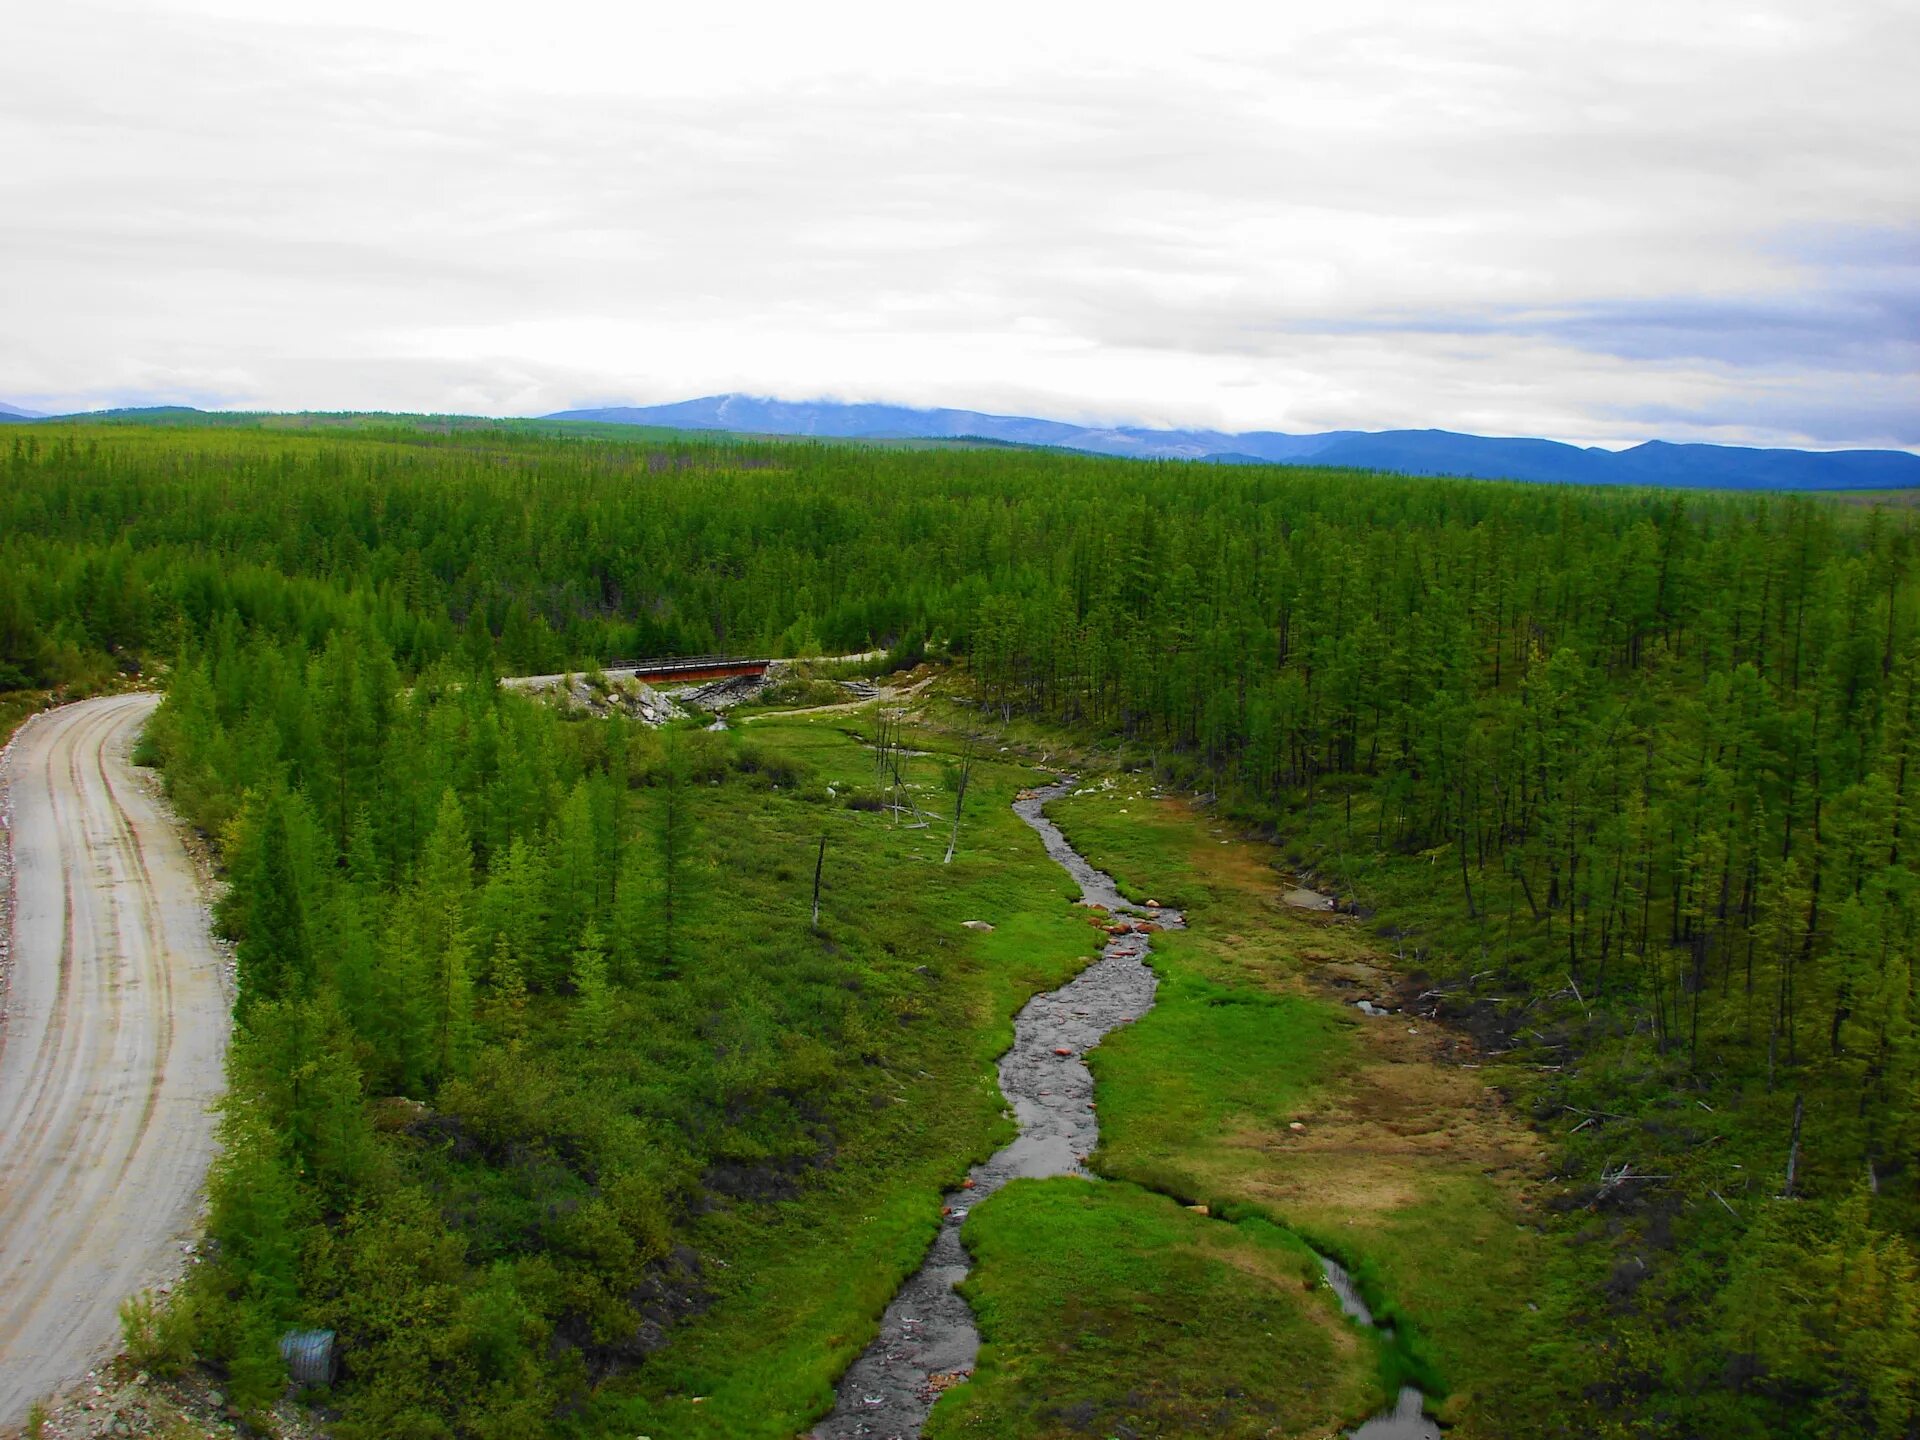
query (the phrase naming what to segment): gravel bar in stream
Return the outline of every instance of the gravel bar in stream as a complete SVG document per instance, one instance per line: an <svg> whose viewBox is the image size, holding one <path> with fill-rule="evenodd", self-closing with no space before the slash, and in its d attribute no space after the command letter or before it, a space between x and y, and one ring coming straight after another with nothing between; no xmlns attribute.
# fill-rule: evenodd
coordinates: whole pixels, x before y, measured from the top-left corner
<svg viewBox="0 0 1920 1440"><path fill-rule="evenodd" d="M943 1225L920 1269L905 1283L883 1314L878 1338L841 1377L835 1410L812 1433L819 1440L910 1440L918 1436L937 1394L964 1380L974 1366L980 1341L971 1310L954 1288L970 1267L959 1233L968 1211L1014 1179L1089 1174L1082 1163L1098 1142L1092 1077L1082 1057L1110 1031L1136 1019L1152 1006L1156 980L1145 962L1151 932L1130 931L1110 939L1100 958L1062 988L1033 997L1016 1017L1014 1046L999 1060L999 1082L1019 1127L1018 1137L968 1174L971 1184L944 1197ZM1135 905L1121 897L1111 877L1087 864L1042 812L1045 803L1070 792L1074 781L1065 779L1022 796L1013 807L1081 888L1081 904L1170 929L1185 923L1176 910Z"/></svg>

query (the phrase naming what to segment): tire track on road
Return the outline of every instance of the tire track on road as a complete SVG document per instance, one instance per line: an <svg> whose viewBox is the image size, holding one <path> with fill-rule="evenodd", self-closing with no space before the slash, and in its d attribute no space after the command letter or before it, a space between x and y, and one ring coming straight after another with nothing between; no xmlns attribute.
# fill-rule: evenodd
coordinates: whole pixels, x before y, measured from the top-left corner
<svg viewBox="0 0 1920 1440"><path fill-rule="evenodd" d="M74 937L79 920L75 904L73 868L61 866L61 936L54 974L55 992L28 1073L33 1077L31 1089L15 1104L0 1112L0 1178L5 1176L12 1156L30 1154L44 1147L48 1133L59 1118L59 1110L48 1101L64 1073L60 1057L80 1052L84 1038L74 1030L79 1018L72 1009ZM75 733L96 727L80 720L67 735L56 741L46 759L44 777L49 793L55 792L55 762L65 757L70 781L79 779L71 759ZM0 1182L0 1236L14 1232L18 1208L31 1196L25 1191L15 1196ZM19 1046L21 1025L11 1015L7 1032L0 1036L0 1075L10 1060L9 1050ZM55 810L54 823L65 828L71 823L68 809L63 805ZM10 998L17 999L24 983L16 974L11 983ZM33 1122L23 1133L10 1130L9 1124L19 1121ZM15 971L20 970L15 939ZM71 837L74 843L84 842L84 835ZM15 862L17 892L19 865ZM16 893L16 915L21 901Z"/></svg>

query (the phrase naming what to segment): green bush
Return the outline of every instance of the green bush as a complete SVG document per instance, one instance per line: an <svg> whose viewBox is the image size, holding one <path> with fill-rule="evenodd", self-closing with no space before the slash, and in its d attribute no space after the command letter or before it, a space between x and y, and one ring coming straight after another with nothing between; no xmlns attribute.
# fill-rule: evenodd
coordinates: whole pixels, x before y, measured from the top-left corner
<svg viewBox="0 0 1920 1440"><path fill-rule="evenodd" d="M192 1341L196 1326L195 1306L185 1293L169 1302L147 1289L121 1302L119 1312L124 1350L129 1360L138 1368L160 1377L176 1376L196 1358Z"/></svg>

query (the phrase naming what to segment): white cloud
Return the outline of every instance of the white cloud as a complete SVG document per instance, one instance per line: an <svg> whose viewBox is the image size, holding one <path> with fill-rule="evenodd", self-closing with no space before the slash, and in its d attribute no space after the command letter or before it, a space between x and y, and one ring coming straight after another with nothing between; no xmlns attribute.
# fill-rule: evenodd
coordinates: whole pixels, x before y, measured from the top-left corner
<svg viewBox="0 0 1920 1440"><path fill-rule="evenodd" d="M1913 406L1919 110L1907 97L1920 20L1905 3L1646 4L1274 5L1250 26L1241 7L756 5L665 15L656 6L163 1L53 7L12 20L0 65L0 397L39 408L171 397L243 405L539 411L590 400L665 400L721 389L977 406L1082 418L1292 429L1432 424L1594 441L1643 436L1920 445Z"/></svg>

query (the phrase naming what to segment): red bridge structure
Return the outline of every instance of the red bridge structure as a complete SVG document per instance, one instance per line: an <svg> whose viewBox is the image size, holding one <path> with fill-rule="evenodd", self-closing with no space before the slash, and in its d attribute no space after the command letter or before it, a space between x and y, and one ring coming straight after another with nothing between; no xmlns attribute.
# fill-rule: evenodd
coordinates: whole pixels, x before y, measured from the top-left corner
<svg viewBox="0 0 1920 1440"><path fill-rule="evenodd" d="M610 675L629 675L644 681L677 683L726 678L763 675L774 661L767 659L749 659L712 655L688 657L623 660L608 663L601 668Z"/></svg>

